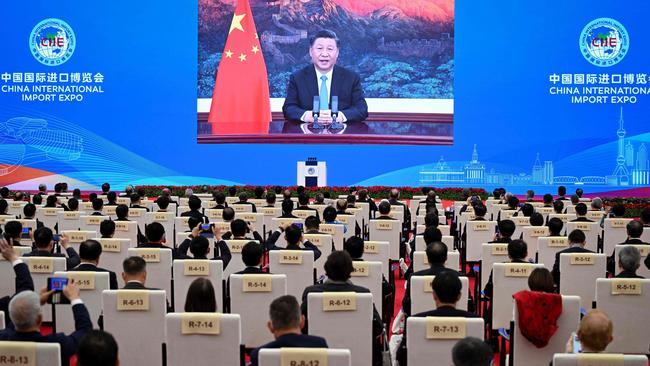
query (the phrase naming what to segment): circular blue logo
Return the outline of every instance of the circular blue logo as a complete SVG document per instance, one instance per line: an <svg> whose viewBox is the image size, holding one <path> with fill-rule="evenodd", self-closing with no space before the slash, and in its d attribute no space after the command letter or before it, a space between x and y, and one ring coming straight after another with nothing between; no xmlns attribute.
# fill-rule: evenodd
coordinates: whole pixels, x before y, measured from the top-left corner
<svg viewBox="0 0 650 366"><path fill-rule="evenodd" d="M580 36L579 44L580 50L585 59L594 65L601 67L607 67L615 65L623 59L628 52L629 48L629 36L627 30L622 24L615 20L610 18L598 18L588 23L584 28Z"/></svg>
<svg viewBox="0 0 650 366"><path fill-rule="evenodd" d="M62 64L69 60L75 50L76 44L76 37L71 27L65 22L59 19L53 18L49 18L38 23L32 30L29 41L30 50L35 59L41 63L48 66L57 66Z"/></svg>

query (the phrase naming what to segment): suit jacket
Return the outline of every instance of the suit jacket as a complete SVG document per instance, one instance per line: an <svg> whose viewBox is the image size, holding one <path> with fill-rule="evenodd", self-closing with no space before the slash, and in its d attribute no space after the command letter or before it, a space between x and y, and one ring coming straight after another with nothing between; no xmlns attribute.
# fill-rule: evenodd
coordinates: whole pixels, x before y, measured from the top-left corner
<svg viewBox="0 0 650 366"><path fill-rule="evenodd" d="M617 278L633 278L644 279L644 277L640 276L633 272L627 271L623 270L625 271L621 271L619 274L614 277Z"/></svg>
<svg viewBox="0 0 650 366"><path fill-rule="evenodd" d="M232 204L235 205L251 205L252 207L252 212L254 213L258 212L256 210L256 205L250 202L245 202L239 201Z"/></svg>
<svg viewBox="0 0 650 366"><path fill-rule="evenodd" d="M339 111L343 113L347 119L347 122L358 122L363 121L368 118L367 104L364 97L364 93L361 85L360 76L356 73L345 68L335 65L332 72L330 96L338 96ZM319 95L319 91L317 75L314 65L309 65L291 75L287 89L287 95L283 107L284 118L288 120L299 121L302 116L305 112L313 109L313 97Z"/></svg>
<svg viewBox="0 0 650 366"><path fill-rule="evenodd" d="M94 212L90 215L93 216L103 216L105 215L101 212L97 211L95 212Z"/></svg>
<svg viewBox="0 0 650 366"><path fill-rule="evenodd" d="M13 329L6 329L0 332L0 341L19 341L28 342L51 343L59 343L61 352L61 365L67 365L71 356L76 353L80 341L88 332L92 330L92 325L88 311L84 304L77 304L72 307L73 316L75 321L75 331L68 336L62 333L50 334L45 336L38 332L18 332Z"/></svg>
<svg viewBox="0 0 650 366"><path fill-rule="evenodd" d="M299 250L312 251L314 254L314 261L321 257L321 251L312 243L308 241L303 242L303 247L296 245L288 245L284 248L275 245L281 234L280 231L276 230L270 236L266 243L266 250Z"/></svg>
<svg viewBox="0 0 650 366"><path fill-rule="evenodd" d="M243 270L233 273L234 274L267 274L264 270L259 267L255 266L248 266Z"/></svg>
<svg viewBox="0 0 650 366"><path fill-rule="evenodd" d="M560 279L560 255L566 253L595 253L592 251L579 246L573 246L557 252L555 256L555 260L552 272L553 278L559 289Z"/></svg>
<svg viewBox="0 0 650 366"><path fill-rule="evenodd" d="M445 270L456 272L458 272L454 270L450 269L444 267L444 265L434 264L429 268L415 272L411 276L437 276L441 272ZM402 303L402 310L407 316L411 315L411 299L410 295L411 281L411 277L407 278L407 284Z"/></svg>
<svg viewBox="0 0 650 366"><path fill-rule="evenodd" d="M589 219L586 217L579 217L575 219L570 221L571 222L594 222L594 221Z"/></svg>
<svg viewBox="0 0 650 366"><path fill-rule="evenodd" d="M28 268L25 263L19 263L13 267L16 276L15 279L16 294L26 290L34 291L34 284ZM5 296L0 299L0 311L4 311L5 321L5 328L13 328L13 324L9 316L9 303L13 295L11 296Z"/></svg>
<svg viewBox="0 0 650 366"><path fill-rule="evenodd" d="M26 253L22 256L27 257L61 257L66 258L66 268L73 268L80 264L80 258L76 252L74 248L70 247L66 249L67 254L68 254L67 258L63 253L52 253L48 251L36 249L29 253Z"/></svg>
<svg viewBox="0 0 650 366"><path fill-rule="evenodd" d="M404 225L405 227L410 229L411 219L411 214L409 209L407 205L394 199L389 199L389 203L392 205L400 205L404 207Z"/></svg>
<svg viewBox="0 0 650 366"><path fill-rule="evenodd" d="M212 260L222 260L224 269L226 268L232 258L232 255L226 243L222 240L215 242L214 254ZM177 259L208 259L207 256L197 257L198 256L192 257L188 256L187 253L190 247L191 242L191 238L189 238L184 240L176 250L177 254Z"/></svg>
<svg viewBox="0 0 650 366"><path fill-rule="evenodd" d="M328 348L326 340L320 337L311 335L297 334L289 333L291 334L285 334L279 337L275 340L259 347L251 352L251 366L258 366L258 354L260 349L269 348L296 348L294 347L303 348Z"/></svg>
<svg viewBox="0 0 650 366"><path fill-rule="evenodd" d="M617 258L615 256L615 249L609 257L608 255L607 262L607 271L612 274L615 274ZM646 243L641 240L637 238L631 238L633 239L628 239L625 241L619 244L620 245L650 245L649 243Z"/></svg>
<svg viewBox="0 0 650 366"><path fill-rule="evenodd" d="M209 221L208 217L203 214L197 210L198 211L191 210L189 211L188 211L181 213L180 217L185 217L189 216L190 217L194 217L198 219L202 222L205 223L209 223Z"/></svg>
<svg viewBox="0 0 650 366"><path fill-rule="evenodd" d="M84 271L93 272L109 272L109 285L111 290L116 290L119 288L116 273L112 271L107 270L103 268L98 267L93 264L87 263L82 263L72 269L68 269L68 271L81 271L86 272Z"/></svg>
<svg viewBox="0 0 650 366"><path fill-rule="evenodd" d="M210 208L213 209L224 209L228 206L224 204L218 204L212 207Z"/></svg>

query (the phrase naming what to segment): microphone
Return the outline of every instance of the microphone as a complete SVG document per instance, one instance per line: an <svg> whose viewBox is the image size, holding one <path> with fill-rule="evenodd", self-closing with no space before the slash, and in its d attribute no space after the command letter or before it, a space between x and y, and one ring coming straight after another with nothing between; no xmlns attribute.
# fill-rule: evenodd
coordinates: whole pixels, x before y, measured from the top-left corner
<svg viewBox="0 0 650 366"><path fill-rule="evenodd" d="M331 99L331 115L334 122L336 122L337 117L339 112L338 109L338 96L332 96Z"/></svg>
<svg viewBox="0 0 650 366"><path fill-rule="evenodd" d="M314 120L314 124L313 127L316 128L320 128L319 124L318 123L318 119L320 112L320 97L317 95L313 97L313 102L312 115Z"/></svg>

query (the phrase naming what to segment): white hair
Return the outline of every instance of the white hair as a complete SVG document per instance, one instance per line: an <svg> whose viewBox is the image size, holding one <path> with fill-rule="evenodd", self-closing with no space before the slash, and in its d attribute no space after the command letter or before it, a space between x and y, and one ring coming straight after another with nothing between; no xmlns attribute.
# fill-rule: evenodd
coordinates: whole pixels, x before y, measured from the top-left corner
<svg viewBox="0 0 650 366"><path fill-rule="evenodd" d="M39 295L32 291L22 291L14 296L9 303L9 315L17 330L29 329L37 325L38 318L41 313L41 308Z"/></svg>
<svg viewBox="0 0 650 366"><path fill-rule="evenodd" d="M626 246L622 249L621 249L618 256L620 265L622 268L624 270L632 272L636 272L636 271L640 266L641 257L640 252L636 247L632 246Z"/></svg>

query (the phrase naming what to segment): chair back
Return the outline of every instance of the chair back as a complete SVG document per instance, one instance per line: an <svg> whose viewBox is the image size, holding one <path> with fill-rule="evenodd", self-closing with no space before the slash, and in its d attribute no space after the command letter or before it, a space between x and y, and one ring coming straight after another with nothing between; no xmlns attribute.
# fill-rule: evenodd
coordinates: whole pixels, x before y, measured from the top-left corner
<svg viewBox="0 0 650 366"><path fill-rule="evenodd" d="M174 306L175 312L180 313L184 312L184 306L188 290L192 282L198 278L208 278L214 287L218 312L224 311L223 300L223 262L212 260L174 260L172 272L173 276L174 300Z"/></svg>
<svg viewBox="0 0 650 366"><path fill-rule="evenodd" d="M26 342L4 341L0 341L0 356L9 360L13 359L17 361L15 364L21 364L37 366L61 366L60 343L54 343ZM9 365L14 363L5 363Z"/></svg>
<svg viewBox="0 0 650 366"><path fill-rule="evenodd" d="M258 360L259 366L273 366L296 365L317 365L340 366L351 366L351 354L349 349L315 348L292 348L270 349L261 349L258 355Z"/></svg>
<svg viewBox="0 0 650 366"><path fill-rule="evenodd" d="M601 253L597 254L593 253L564 253L560 255L560 294L565 295L575 295L581 297L581 308L589 309L595 299L595 282L597 278L606 278L606 268L607 256Z"/></svg>
<svg viewBox="0 0 650 366"><path fill-rule="evenodd" d="M431 285L435 276L431 276L411 276L410 280L411 282L410 292L411 296L411 314L416 314L427 311L432 310L437 308L433 298L433 291ZM469 279L462 275L460 278L462 286L461 293L461 297L457 304L457 308L463 310L468 310L469 286Z"/></svg>
<svg viewBox="0 0 650 366"><path fill-rule="evenodd" d="M453 365L451 350L456 343L467 336L475 337L480 339L484 339L484 320L480 318L442 317L409 317L406 324L408 335L406 342L408 363L411 365L430 365L434 359L436 365Z"/></svg>
<svg viewBox="0 0 650 366"><path fill-rule="evenodd" d="M292 295L298 299L300 299L305 288L314 284L314 252L309 250L271 250L269 253L269 272L275 274L285 274L287 277L287 294Z"/></svg>

